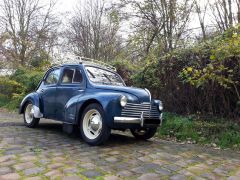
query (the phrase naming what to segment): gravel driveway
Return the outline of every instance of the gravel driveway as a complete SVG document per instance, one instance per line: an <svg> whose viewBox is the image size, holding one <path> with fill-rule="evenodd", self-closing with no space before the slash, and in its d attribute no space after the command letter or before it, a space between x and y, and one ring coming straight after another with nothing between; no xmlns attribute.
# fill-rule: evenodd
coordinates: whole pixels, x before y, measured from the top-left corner
<svg viewBox="0 0 240 180"><path fill-rule="evenodd" d="M240 154L229 150L216 150L204 147L198 145L182 144L155 139L148 141L138 141L127 133L113 132L109 140L106 145L98 147L92 147L86 144L79 138L75 135L70 136L63 132L61 124L53 121L45 120L40 121L39 127L35 129L31 129L24 127L22 117L14 113L0 112L0 179L96 179L105 179L109 180L122 179L141 179L145 180L160 179L240 179Z"/></svg>

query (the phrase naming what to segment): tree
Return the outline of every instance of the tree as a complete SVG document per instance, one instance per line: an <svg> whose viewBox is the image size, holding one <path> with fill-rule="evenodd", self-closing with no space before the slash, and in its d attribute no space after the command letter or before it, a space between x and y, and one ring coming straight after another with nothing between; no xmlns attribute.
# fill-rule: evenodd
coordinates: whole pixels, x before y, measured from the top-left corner
<svg viewBox="0 0 240 180"><path fill-rule="evenodd" d="M88 1L84 1L83 6L79 3L72 18L70 22L69 28L66 32L69 44L71 45L75 54L86 57L98 59L109 60L114 59L121 49L121 39L118 34L119 24L118 13L113 9L108 9L104 1L97 1L92 0Z"/></svg>
<svg viewBox="0 0 240 180"><path fill-rule="evenodd" d="M233 25L240 22L240 15L239 17L240 11L239 4L239 0L215 0L213 4L211 4L211 9L214 19L214 21L217 25L219 31L222 32L226 31L228 28L233 27ZM233 8L233 7L237 7L238 8Z"/></svg>
<svg viewBox="0 0 240 180"><path fill-rule="evenodd" d="M203 8L201 8L201 6L198 0L194 0L195 8L195 10L197 14L198 18L202 33L202 36L205 41L206 37L206 33L205 18L206 14L208 5L210 4L208 3L204 4Z"/></svg>
<svg viewBox="0 0 240 180"><path fill-rule="evenodd" d="M236 17L238 25L240 22L240 0L235 0L236 5L237 9L237 17Z"/></svg>
<svg viewBox="0 0 240 180"><path fill-rule="evenodd" d="M182 39L189 21L191 10L193 6L190 0L179 1L181 0L152 0L140 1L122 0L123 7L129 5L134 10L129 13L127 18L132 20L132 27L134 28L134 32L132 33L132 37L128 43L133 47L134 54L138 54L144 57L146 57L152 50L157 51L156 54L161 55L179 47L182 46Z"/></svg>
<svg viewBox="0 0 240 180"><path fill-rule="evenodd" d="M1 16L0 21L1 39L5 41L2 42L2 52L8 62L12 64L16 67L16 65L26 66L30 65L31 61L35 58L41 56L41 53L44 52L50 53L57 39L57 29L59 22L53 13L55 2L51 1L48 5L41 4L39 0L1 0L0 2Z"/></svg>

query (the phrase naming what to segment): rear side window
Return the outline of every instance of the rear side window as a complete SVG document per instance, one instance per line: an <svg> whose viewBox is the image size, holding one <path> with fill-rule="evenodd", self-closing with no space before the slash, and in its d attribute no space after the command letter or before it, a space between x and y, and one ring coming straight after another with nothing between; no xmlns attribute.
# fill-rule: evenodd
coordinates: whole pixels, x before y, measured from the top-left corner
<svg viewBox="0 0 240 180"><path fill-rule="evenodd" d="M80 83L82 82L82 79L83 81L82 75L79 69L73 69L65 68L63 72L62 80L61 83L64 84Z"/></svg>
<svg viewBox="0 0 240 180"><path fill-rule="evenodd" d="M57 70L54 70L48 74L47 79L46 77L45 83L46 85L50 85L57 84L58 81L60 76L60 69L55 69Z"/></svg>
<svg viewBox="0 0 240 180"><path fill-rule="evenodd" d="M75 70L75 74L73 78L73 82L76 83L81 83L82 81L82 75L80 71L81 70Z"/></svg>

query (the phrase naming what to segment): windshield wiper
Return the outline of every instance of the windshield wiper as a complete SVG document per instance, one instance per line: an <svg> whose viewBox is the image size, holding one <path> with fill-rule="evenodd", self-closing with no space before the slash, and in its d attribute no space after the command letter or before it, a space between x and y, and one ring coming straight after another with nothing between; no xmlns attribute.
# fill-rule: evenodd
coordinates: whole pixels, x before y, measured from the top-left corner
<svg viewBox="0 0 240 180"><path fill-rule="evenodd" d="M110 78L105 74L103 72L104 77L105 77L110 81L108 82L112 82Z"/></svg>
<svg viewBox="0 0 240 180"><path fill-rule="evenodd" d="M88 70L87 70L90 75L94 78L96 78L93 73Z"/></svg>

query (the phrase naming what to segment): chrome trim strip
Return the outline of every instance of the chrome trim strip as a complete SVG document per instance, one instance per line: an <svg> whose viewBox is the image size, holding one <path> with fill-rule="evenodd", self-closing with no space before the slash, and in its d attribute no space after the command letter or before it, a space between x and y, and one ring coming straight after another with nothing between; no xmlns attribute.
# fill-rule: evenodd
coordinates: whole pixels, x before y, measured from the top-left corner
<svg viewBox="0 0 240 180"><path fill-rule="evenodd" d="M150 92L146 87L145 90L149 95L149 101L151 104L151 93Z"/></svg>
<svg viewBox="0 0 240 180"><path fill-rule="evenodd" d="M128 104L124 107L132 108L136 108L141 107L146 108L150 108L150 105L140 105L142 104L136 105L128 105Z"/></svg>
<svg viewBox="0 0 240 180"><path fill-rule="evenodd" d="M114 123L118 123L131 124L140 124L142 128L144 125L144 120L147 118L144 118L143 113L142 113L140 117L141 118L129 117L114 117ZM160 119L160 123L159 125L163 124L162 123L162 118L161 114L158 118Z"/></svg>
<svg viewBox="0 0 240 180"><path fill-rule="evenodd" d="M132 103L131 104L130 102L126 104L133 105L150 105L150 103L148 102L144 102L140 104Z"/></svg>
<svg viewBox="0 0 240 180"><path fill-rule="evenodd" d="M143 127L144 123L144 116L142 111L140 121L141 127Z"/></svg>
<svg viewBox="0 0 240 180"><path fill-rule="evenodd" d="M127 103L127 105L122 109L121 113L121 117L127 117L136 118L140 118L143 113L143 119L159 119L160 114L157 106L148 102L144 102L140 104L132 103Z"/></svg>
<svg viewBox="0 0 240 180"><path fill-rule="evenodd" d="M142 109L136 108L135 109L129 108L125 108L127 109L123 109L122 112L130 112L128 111L133 112L139 111L142 112L143 111L148 112L149 110L149 108L140 108Z"/></svg>
<svg viewBox="0 0 240 180"><path fill-rule="evenodd" d="M129 123L140 124L140 120L142 120L140 118L126 117L114 117L114 123Z"/></svg>
<svg viewBox="0 0 240 180"><path fill-rule="evenodd" d="M162 116L162 112L159 117L160 121L160 127L162 125L163 117Z"/></svg>

